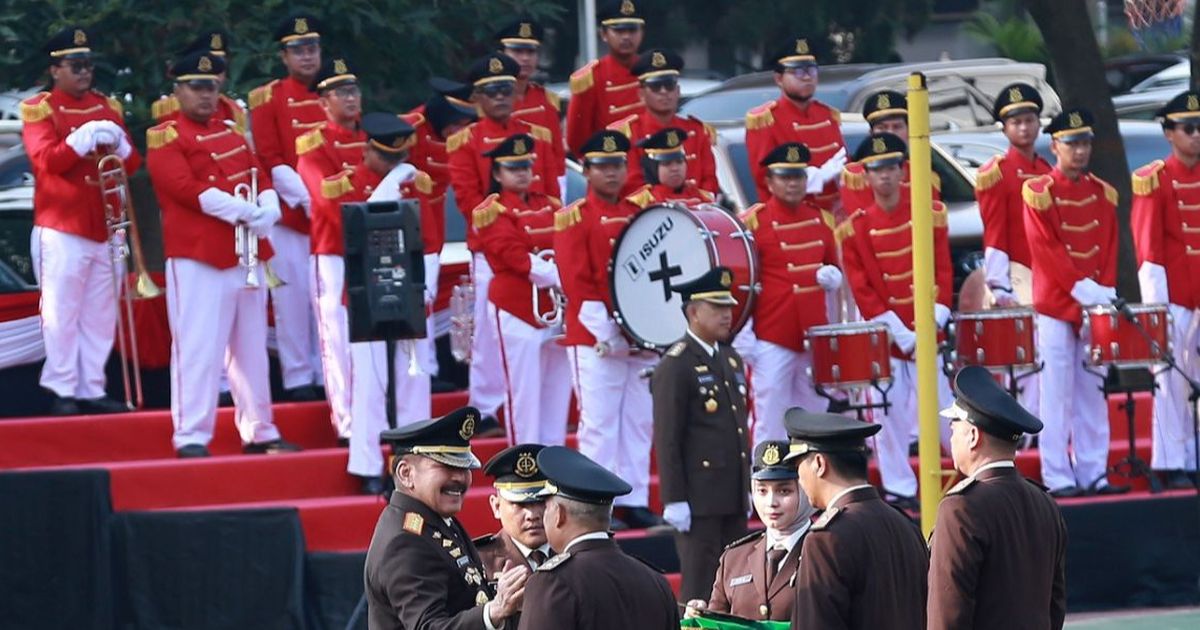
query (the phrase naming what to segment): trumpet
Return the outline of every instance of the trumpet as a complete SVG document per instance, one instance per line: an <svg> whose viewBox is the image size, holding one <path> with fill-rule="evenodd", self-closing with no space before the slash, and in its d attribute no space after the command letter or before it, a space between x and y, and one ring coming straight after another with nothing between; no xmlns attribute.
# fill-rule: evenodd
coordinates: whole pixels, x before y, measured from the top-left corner
<svg viewBox="0 0 1200 630"><path fill-rule="evenodd" d="M102 204L104 208L115 296L119 309L124 310L117 318L116 341L120 362L126 405L130 410L140 408L144 401L133 307L133 299L149 299L161 295L162 291L154 282L147 271L135 213L132 203L129 183L123 160L119 156L110 153L101 157L97 162L98 180ZM127 274L122 272L122 264L127 258L132 262L136 280L131 288Z"/></svg>
<svg viewBox="0 0 1200 630"><path fill-rule="evenodd" d="M450 328L449 332L451 354L458 362L467 364L471 363L471 350L474 332L474 319L475 287L469 275L461 275L458 283L452 289L450 300Z"/></svg>
<svg viewBox="0 0 1200 630"><path fill-rule="evenodd" d="M247 273L245 287L251 289L258 288L260 285L256 271L259 265L263 266L268 288L277 288L286 284L275 275L267 262L258 260L258 237L253 234L248 225L240 223L235 226L235 250L240 266L246 269ZM233 194L242 200L256 205L258 196L258 187L257 168L253 166L250 170L250 182L238 184L234 189Z"/></svg>
<svg viewBox="0 0 1200 630"><path fill-rule="evenodd" d="M566 305L566 297L558 287L552 287L545 289L539 289L536 285L532 285L532 306L535 317L542 326L549 328L556 327L562 323L564 310ZM547 249L539 251L534 255L549 262L554 262L554 250ZM548 295L550 303L550 310L542 311L539 298L544 290Z"/></svg>

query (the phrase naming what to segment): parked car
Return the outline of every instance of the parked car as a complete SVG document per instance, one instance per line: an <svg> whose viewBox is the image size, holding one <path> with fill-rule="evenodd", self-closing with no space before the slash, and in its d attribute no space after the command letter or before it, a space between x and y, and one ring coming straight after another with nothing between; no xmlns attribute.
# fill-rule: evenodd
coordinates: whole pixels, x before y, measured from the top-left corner
<svg viewBox="0 0 1200 630"><path fill-rule="evenodd" d="M1170 87L1140 92L1133 92L1119 95L1113 98L1113 102L1118 118L1134 120L1153 120L1158 109L1163 105L1182 91L1187 88L1183 87Z"/></svg>
<svg viewBox="0 0 1200 630"><path fill-rule="evenodd" d="M1187 60L1186 54L1181 52L1125 55L1108 60L1104 63L1106 80L1113 94L1121 94L1130 91L1132 87L1163 70Z"/></svg>
<svg viewBox="0 0 1200 630"><path fill-rule="evenodd" d="M1190 79L1190 61L1185 59L1154 74L1133 86L1130 90L1131 93L1137 93L1163 89L1174 89L1178 92L1187 89Z"/></svg>
<svg viewBox="0 0 1200 630"><path fill-rule="evenodd" d="M993 122L991 111L996 94L1009 83L1023 81L1034 85L1044 97L1046 114L1052 116L1062 110L1056 91L1045 81L1046 69L1041 64L1021 63L999 57L942 62L903 64L853 64L821 66L816 98L845 113L860 112L869 95L883 89L906 90L908 75L918 71L925 74L930 93L931 124L934 129L972 128ZM774 73L767 71L735 77L704 93L698 95L683 105L682 112L711 123L740 121L751 108L778 97L779 90L774 81Z"/></svg>
<svg viewBox="0 0 1200 630"><path fill-rule="evenodd" d="M981 166L994 155L1007 151L1008 143L1002 132L995 128L969 131L940 133L935 136L935 142L964 167L972 172ZM1127 160L1131 171L1149 162L1166 156L1171 149L1162 134L1161 126L1157 123L1132 120L1120 120L1119 129L1124 142ZM1050 139L1046 134L1040 134L1036 142L1035 149L1040 155L1053 163L1053 157L1049 151Z"/></svg>
<svg viewBox="0 0 1200 630"><path fill-rule="evenodd" d="M707 73L702 73L698 76L685 70L679 81L681 102L684 102L719 85L721 81L712 77ZM565 81L545 84L545 88L559 96L562 107L562 115L564 115L571 96L569 82Z"/></svg>

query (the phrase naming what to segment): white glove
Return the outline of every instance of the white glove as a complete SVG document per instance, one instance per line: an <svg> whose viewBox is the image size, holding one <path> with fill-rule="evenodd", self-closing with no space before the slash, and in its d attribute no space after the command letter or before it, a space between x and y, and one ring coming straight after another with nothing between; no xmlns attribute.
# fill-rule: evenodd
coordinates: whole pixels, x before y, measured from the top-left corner
<svg viewBox="0 0 1200 630"><path fill-rule="evenodd" d="M994 299L997 306L1002 307L1009 307L1018 306L1019 302L1015 295L1012 292L1005 289L993 288L991 291Z"/></svg>
<svg viewBox="0 0 1200 630"><path fill-rule="evenodd" d="M95 138L96 124L100 121L91 121L81 126L66 136L65 142L79 157L83 157L94 150L96 145L96 136Z"/></svg>
<svg viewBox="0 0 1200 630"><path fill-rule="evenodd" d="M210 188L203 191L198 197L201 211L209 215L231 224L235 224L241 221L248 221L250 217L260 213L261 209L257 205L243 200L231 194L215 188Z"/></svg>
<svg viewBox="0 0 1200 630"><path fill-rule="evenodd" d="M1143 303L1157 303L1170 304L1167 278L1164 266L1149 262L1143 262L1139 267L1137 272Z"/></svg>
<svg viewBox="0 0 1200 630"><path fill-rule="evenodd" d="M126 133L122 132L119 137L118 145L115 151L116 155L123 160L126 160L131 155L133 148Z"/></svg>
<svg viewBox="0 0 1200 630"><path fill-rule="evenodd" d="M816 281L825 291L832 291L837 289L842 285L843 279L843 274L835 265L823 265L816 271Z"/></svg>
<svg viewBox="0 0 1200 630"><path fill-rule="evenodd" d="M905 354L910 354L915 347L916 339L915 333L906 326L903 323L894 311L889 310L872 318L872 321L885 324L888 328L892 336L894 344Z"/></svg>
<svg viewBox="0 0 1200 630"><path fill-rule="evenodd" d="M1006 252L989 246L984 253L984 265L985 281L988 287L998 287L1011 289L1010 266L1010 258Z"/></svg>
<svg viewBox="0 0 1200 630"><path fill-rule="evenodd" d="M686 502L673 502L665 505L664 508L663 518L679 532L685 533L690 530L691 520L690 505Z"/></svg>
<svg viewBox="0 0 1200 630"><path fill-rule="evenodd" d="M272 168L270 172L273 187L283 201L293 208L303 208L306 215L311 213L311 201L309 193L298 173L292 167L285 165L279 165Z"/></svg>
<svg viewBox="0 0 1200 630"><path fill-rule="evenodd" d="M427 306L432 305L436 300L439 283L440 267L440 255L437 253L425 253L423 259L425 275L425 294L424 299Z"/></svg>
<svg viewBox="0 0 1200 630"><path fill-rule="evenodd" d="M952 314L950 308L940 303L934 303L934 311L935 321L939 329L944 327L949 320Z"/></svg>
<svg viewBox="0 0 1200 630"><path fill-rule="evenodd" d="M1070 294L1080 305L1085 306L1096 304L1109 304L1116 296L1116 292L1114 288L1102 286L1089 278L1085 278L1076 282L1071 289Z"/></svg>
<svg viewBox="0 0 1200 630"><path fill-rule="evenodd" d="M281 214L277 204L273 206L257 207L258 211L247 220L246 224L255 235L260 238L267 238L270 234L271 229L280 218Z"/></svg>
<svg viewBox="0 0 1200 630"><path fill-rule="evenodd" d="M397 201L401 198L400 185L415 176L416 172L415 167L402 161L384 176L368 200L373 202L384 201Z"/></svg>
<svg viewBox="0 0 1200 630"><path fill-rule="evenodd" d="M534 254L529 254L531 266L529 277L531 281L537 288L542 289L561 286L559 274L556 264L541 257Z"/></svg>
<svg viewBox="0 0 1200 630"><path fill-rule="evenodd" d="M843 146L835 154L819 167L810 167L806 168L807 179L806 192L812 194L821 192L828 183L839 177L846 163L846 151Z"/></svg>
<svg viewBox="0 0 1200 630"><path fill-rule="evenodd" d="M580 307L579 318L580 322L597 341L607 342L617 338L623 340L623 336L619 327L610 316L604 303L597 300L583 301Z"/></svg>

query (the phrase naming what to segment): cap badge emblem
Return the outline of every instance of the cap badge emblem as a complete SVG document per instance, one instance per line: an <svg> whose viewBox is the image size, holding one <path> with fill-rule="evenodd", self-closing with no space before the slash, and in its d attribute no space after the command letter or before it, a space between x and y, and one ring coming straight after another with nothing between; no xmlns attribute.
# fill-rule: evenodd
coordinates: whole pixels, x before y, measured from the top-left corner
<svg viewBox="0 0 1200 630"><path fill-rule="evenodd" d="M208 72L212 70L212 63L210 59L206 56L201 56L198 62L197 69L201 72Z"/></svg>
<svg viewBox="0 0 1200 630"><path fill-rule="evenodd" d="M1082 116L1077 112L1071 112L1068 117L1068 126L1072 128L1083 127Z"/></svg>
<svg viewBox="0 0 1200 630"><path fill-rule="evenodd" d="M524 139L519 138L514 141L513 150L514 155L522 155L527 152L527 148Z"/></svg>
<svg viewBox="0 0 1200 630"><path fill-rule="evenodd" d="M762 457L763 463L768 466L772 466L778 464L780 460L780 454L778 446L774 444L769 444L764 450Z"/></svg>
<svg viewBox="0 0 1200 630"><path fill-rule="evenodd" d="M215 50L219 50L223 48L223 42L221 34L217 33L213 33L210 39L210 49Z"/></svg>
<svg viewBox="0 0 1200 630"><path fill-rule="evenodd" d="M532 27L530 23L526 22L522 22L519 26L518 32L518 36L522 38L528 38L532 37Z"/></svg>
<svg viewBox="0 0 1200 630"><path fill-rule="evenodd" d="M887 152L887 145L885 140L881 137L877 137L873 139L872 147L872 151L877 154L881 154Z"/></svg>
<svg viewBox="0 0 1200 630"><path fill-rule="evenodd" d="M1195 111L1200 109L1200 98L1196 95L1188 95L1186 100L1187 100L1186 106L1189 111Z"/></svg>
<svg viewBox="0 0 1200 630"><path fill-rule="evenodd" d="M882 109L891 107L890 99L889 95L885 93L886 94L880 94L877 99L877 108Z"/></svg>
<svg viewBox="0 0 1200 630"><path fill-rule="evenodd" d="M623 0L620 9L620 13L625 16L633 15L636 11L634 4L631 0Z"/></svg>
<svg viewBox="0 0 1200 630"><path fill-rule="evenodd" d="M679 146L680 142L677 132L672 130L667 133L666 140L668 147L675 147Z"/></svg>
<svg viewBox="0 0 1200 630"><path fill-rule="evenodd" d="M731 273L727 271L721 273L720 282L721 286L725 288L729 288L732 284Z"/></svg>
<svg viewBox="0 0 1200 630"><path fill-rule="evenodd" d="M523 452L519 454L514 467L514 472L519 476L525 478L533 477L538 471L536 461L532 454L528 452Z"/></svg>
<svg viewBox="0 0 1200 630"><path fill-rule="evenodd" d="M800 163L800 156L799 149L793 146L788 148L786 155L786 161L792 163Z"/></svg>
<svg viewBox="0 0 1200 630"><path fill-rule="evenodd" d="M1011 87L1008 92L1008 100L1012 103L1016 103L1022 101L1024 97L1019 87Z"/></svg>
<svg viewBox="0 0 1200 630"><path fill-rule="evenodd" d="M489 60L488 71L492 74L500 74L503 70L503 64L501 60L494 57Z"/></svg>
<svg viewBox="0 0 1200 630"><path fill-rule="evenodd" d="M306 18L301 17L295 19L293 29L296 34L306 34L309 30L309 26Z"/></svg>
<svg viewBox="0 0 1200 630"><path fill-rule="evenodd" d="M81 29L75 29L73 36L73 41L74 45L78 46L87 45L87 36L85 32Z"/></svg>
<svg viewBox="0 0 1200 630"><path fill-rule="evenodd" d="M333 69L335 74L346 74L348 71L348 67L346 63L343 59L335 59L333 63Z"/></svg>
<svg viewBox="0 0 1200 630"><path fill-rule="evenodd" d="M468 414L462 424L459 433L460 437L465 440L470 440L474 434L476 422L475 418L473 414Z"/></svg>
<svg viewBox="0 0 1200 630"><path fill-rule="evenodd" d="M602 150L606 152L614 152L617 150L617 146L615 140L612 136L605 136L603 139Z"/></svg>
<svg viewBox="0 0 1200 630"><path fill-rule="evenodd" d="M657 52L652 53L651 65L656 68L661 68L666 66L666 60L664 55L660 52L656 51Z"/></svg>
<svg viewBox="0 0 1200 630"><path fill-rule="evenodd" d="M797 39L796 41L795 52L799 54L809 54L810 50L806 39Z"/></svg>

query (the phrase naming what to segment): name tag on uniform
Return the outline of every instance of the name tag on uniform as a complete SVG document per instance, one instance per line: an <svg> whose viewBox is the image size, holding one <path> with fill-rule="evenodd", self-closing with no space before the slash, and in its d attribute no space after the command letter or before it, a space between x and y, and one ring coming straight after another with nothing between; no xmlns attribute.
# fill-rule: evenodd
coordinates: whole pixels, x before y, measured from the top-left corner
<svg viewBox="0 0 1200 630"><path fill-rule="evenodd" d="M734 587L750 583L752 582L752 575L748 574L748 575L741 576L733 578L729 581L729 586Z"/></svg>
<svg viewBox="0 0 1200 630"><path fill-rule="evenodd" d="M470 562L470 558L464 555L464 556L457 558L456 562L459 567L464 566Z"/></svg>
<svg viewBox="0 0 1200 630"><path fill-rule="evenodd" d="M714 383L716 380L716 376L712 374L698 374L697 377L698 383L702 385L708 385Z"/></svg>

